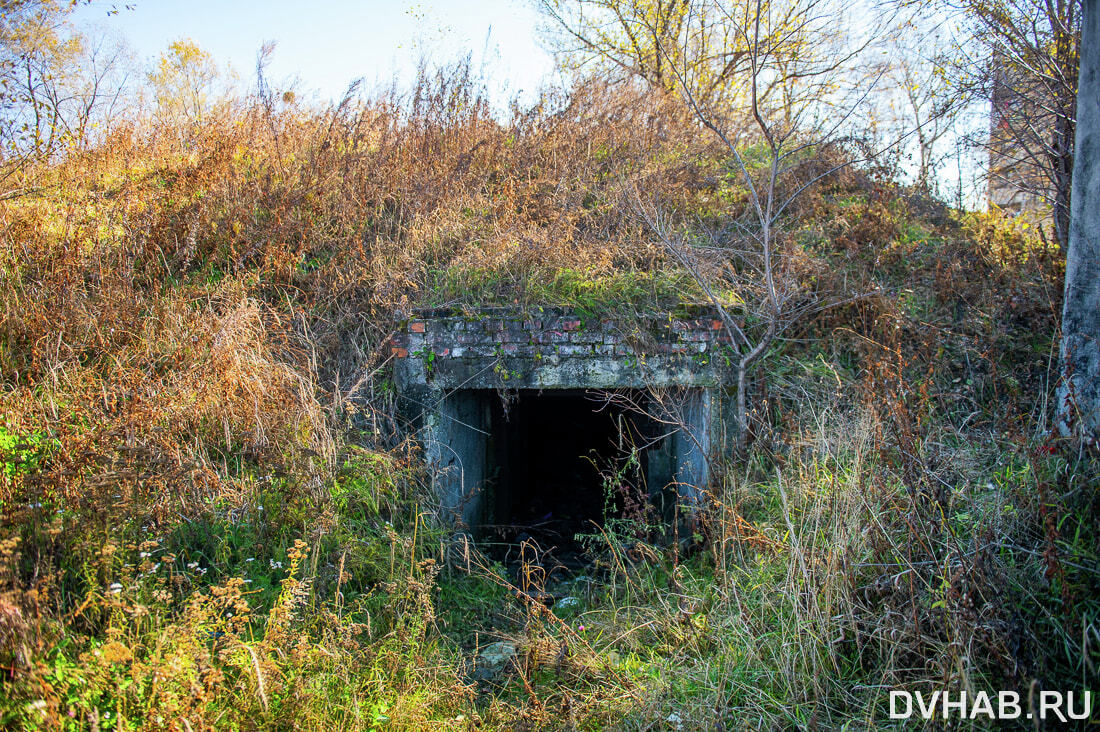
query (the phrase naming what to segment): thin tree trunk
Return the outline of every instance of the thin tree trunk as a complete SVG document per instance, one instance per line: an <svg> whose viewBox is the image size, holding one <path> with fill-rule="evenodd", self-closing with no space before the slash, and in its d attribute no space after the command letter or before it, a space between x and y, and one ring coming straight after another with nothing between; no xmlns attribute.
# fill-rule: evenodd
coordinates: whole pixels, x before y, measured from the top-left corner
<svg viewBox="0 0 1100 732"><path fill-rule="evenodd" d="M1077 104L1076 137L1062 327L1061 360L1061 382L1058 388L1057 425L1061 434L1075 436L1085 445L1100 450L1100 0L1084 0Z"/></svg>
<svg viewBox="0 0 1100 732"><path fill-rule="evenodd" d="M747 406L747 378L750 370L754 363L762 356L773 341L777 330L777 316L773 316L769 320L766 330L760 341L747 353L742 356L738 363L737 378L736 416L738 424L738 433L735 443L735 450L739 456L743 456L747 447L750 427Z"/></svg>
<svg viewBox="0 0 1100 732"><path fill-rule="evenodd" d="M1070 103L1062 106L1067 112L1067 116L1056 119L1050 154L1050 165L1052 169L1055 190L1052 215L1055 239L1061 251L1065 253L1068 249L1073 179L1075 125L1073 113L1074 104Z"/></svg>

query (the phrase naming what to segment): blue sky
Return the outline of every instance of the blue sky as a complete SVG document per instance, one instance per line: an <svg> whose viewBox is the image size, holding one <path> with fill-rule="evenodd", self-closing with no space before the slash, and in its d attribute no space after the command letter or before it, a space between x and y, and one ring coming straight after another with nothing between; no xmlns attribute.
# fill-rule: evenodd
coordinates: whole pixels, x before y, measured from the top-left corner
<svg viewBox="0 0 1100 732"><path fill-rule="evenodd" d="M126 38L141 60L155 59L174 39L190 38L222 63L228 62L244 80L251 81L258 49L266 40L278 43L267 75L275 82L298 77L300 93L318 92L323 99L338 97L353 79L363 76L369 88L376 84L388 85L395 75L406 82L414 72L418 58L425 53L434 61L450 61L472 52L475 67L482 68L498 103L519 92L529 100L542 81L553 77L553 59L540 47L537 36L538 14L525 0L424 0L315 0L306 3L287 0L97 0L76 12L77 24L111 29Z"/></svg>

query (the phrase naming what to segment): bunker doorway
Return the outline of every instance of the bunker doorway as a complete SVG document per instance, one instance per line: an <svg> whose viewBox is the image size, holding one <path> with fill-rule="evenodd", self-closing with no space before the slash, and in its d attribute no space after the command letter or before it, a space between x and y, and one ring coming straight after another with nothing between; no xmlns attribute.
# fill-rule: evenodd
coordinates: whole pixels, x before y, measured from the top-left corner
<svg viewBox="0 0 1100 732"><path fill-rule="evenodd" d="M483 541L499 556L515 552L516 545L528 540L566 566L582 562L585 537L598 535L614 519L632 519L637 527L644 526L653 505L651 498L666 486L668 470L660 467L664 437L658 424L643 413L647 397L643 390L620 392L621 399L609 399L607 393L581 390L523 391L490 400L487 478L489 493L486 506L489 522L483 529Z"/></svg>

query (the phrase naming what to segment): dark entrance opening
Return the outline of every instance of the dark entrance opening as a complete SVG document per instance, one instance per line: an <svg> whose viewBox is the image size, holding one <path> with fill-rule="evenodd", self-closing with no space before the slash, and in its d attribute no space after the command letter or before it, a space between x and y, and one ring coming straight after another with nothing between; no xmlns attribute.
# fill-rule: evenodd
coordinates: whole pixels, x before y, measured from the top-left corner
<svg viewBox="0 0 1100 732"><path fill-rule="evenodd" d="M596 535L608 520L619 518L644 519L651 489L661 490L664 486L650 486L650 464L663 442L653 420L645 416L646 395L642 389L619 393L619 398L609 398L608 393L582 390L550 390L542 391L520 391L505 398L490 398L490 435L486 476L490 490L484 540L500 556L528 540L566 566L583 561L583 541L577 535Z"/></svg>

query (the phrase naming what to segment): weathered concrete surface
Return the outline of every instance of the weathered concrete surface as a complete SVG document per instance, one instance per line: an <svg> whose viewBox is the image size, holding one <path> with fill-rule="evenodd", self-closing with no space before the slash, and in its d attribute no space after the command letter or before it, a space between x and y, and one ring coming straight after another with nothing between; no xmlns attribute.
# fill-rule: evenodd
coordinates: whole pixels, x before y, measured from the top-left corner
<svg viewBox="0 0 1100 732"><path fill-rule="evenodd" d="M701 492L709 483L709 460L712 450L712 400L717 400L717 396L707 389L684 390L681 400L681 428L673 436L674 477L682 508L691 510L698 508L702 499Z"/></svg>
<svg viewBox="0 0 1100 732"><path fill-rule="evenodd" d="M485 478L488 431L484 399L476 392L460 390L436 401L433 408L424 410L420 436L428 463L432 467L434 489L440 501L441 518L448 523L460 523L468 528L479 523L483 507L482 488Z"/></svg>
<svg viewBox="0 0 1100 732"><path fill-rule="evenodd" d="M488 310L467 317L444 311L422 311L404 323L392 340L391 351L396 360L395 377L399 388L433 387L438 389L473 388L537 389L544 388L634 388L684 386L718 387L724 383L732 354L719 320L703 312L690 318L656 317L627 326L609 319L584 319L568 312L545 310L534 315L511 314L500 310Z"/></svg>
<svg viewBox="0 0 1100 732"><path fill-rule="evenodd" d="M709 480L711 460L724 449L734 423L728 420L732 355L720 322L703 308L680 318L662 314L626 325L609 319L586 319L561 310L521 314L496 309L460 315L447 310L420 311L404 322L391 343L395 380L404 411L422 441L433 476L442 521L462 530L475 529L487 515L486 487L493 477L487 473L491 449L490 399L499 399L498 391L538 394L541 390L634 389L661 395L663 416L680 426L646 454L651 495L677 495L682 513L693 511L701 503Z"/></svg>

